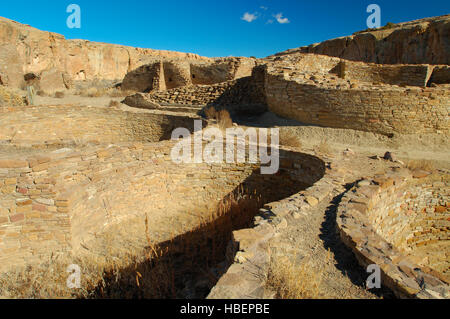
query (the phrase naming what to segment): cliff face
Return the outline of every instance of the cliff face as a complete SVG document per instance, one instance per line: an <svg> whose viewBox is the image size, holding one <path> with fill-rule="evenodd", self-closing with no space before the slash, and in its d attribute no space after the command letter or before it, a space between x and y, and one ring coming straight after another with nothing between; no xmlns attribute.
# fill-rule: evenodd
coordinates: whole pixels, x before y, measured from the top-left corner
<svg viewBox="0 0 450 319"><path fill-rule="evenodd" d="M167 51L162 51L91 42L83 40L67 40L61 35L43 31L0 17L0 83L13 87L21 87L24 73L31 72L42 75L49 87L55 89L67 87L72 81L89 81L98 80L121 81L128 72L160 58L177 59L202 60L209 61L210 59L193 54Z"/></svg>
<svg viewBox="0 0 450 319"><path fill-rule="evenodd" d="M424 19L398 24L389 29L381 29L374 31L362 32L349 36L326 41L321 43L289 50L275 55L280 56L295 53L310 53L319 54L337 57L349 60L386 64L450 64L450 15Z"/></svg>

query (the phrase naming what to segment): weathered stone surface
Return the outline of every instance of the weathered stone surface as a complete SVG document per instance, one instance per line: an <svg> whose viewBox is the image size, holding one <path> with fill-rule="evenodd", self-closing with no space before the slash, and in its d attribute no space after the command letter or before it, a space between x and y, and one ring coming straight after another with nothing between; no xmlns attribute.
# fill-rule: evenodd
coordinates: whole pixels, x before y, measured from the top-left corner
<svg viewBox="0 0 450 319"><path fill-rule="evenodd" d="M308 196L306 197L305 198L306 202L310 205L314 207L315 206L317 205L319 201L318 200L318 199L312 196Z"/></svg>
<svg viewBox="0 0 450 319"><path fill-rule="evenodd" d="M59 89L63 87L62 74L67 74L66 81L86 81L103 80L113 82L121 81L127 73L143 65L162 58L173 58L209 61L211 59L201 57L195 54L135 48L117 45L91 42L83 40L66 40L62 35L38 30L5 18L0 17L0 71L3 79L7 79L8 86L19 87L23 84L23 75L29 71L40 75L46 89L53 89L52 85L57 85Z"/></svg>
<svg viewBox="0 0 450 319"><path fill-rule="evenodd" d="M244 229L237 231L233 232L233 237L235 242L239 244L239 250L245 251L257 242L263 238L263 236L259 233L253 229Z"/></svg>
<svg viewBox="0 0 450 319"><path fill-rule="evenodd" d="M65 82L64 76L63 72L60 71L55 68L50 69L42 71L40 78L39 85L39 89L49 94L50 94L70 88L69 83Z"/></svg>
<svg viewBox="0 0 450 319"><path fill-rule="evenodd" d="M388 64L419 64L423 63L434 64L450 64L450 57L448 53L450 49L450 41L448 35L450 31L450 15L443 16L396 24L392 29L379 30L366 32L346 37L339 38L308 46L290 50L277 54L277 56L292 54L296 52L321 54L343 58L349 60Z"/></svg>

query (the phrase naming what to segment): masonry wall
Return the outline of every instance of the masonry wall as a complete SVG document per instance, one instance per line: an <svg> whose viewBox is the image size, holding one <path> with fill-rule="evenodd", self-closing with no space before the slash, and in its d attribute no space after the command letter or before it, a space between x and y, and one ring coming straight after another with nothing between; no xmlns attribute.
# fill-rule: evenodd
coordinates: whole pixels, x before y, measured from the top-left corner
<svg viewBox="0 0 450 319"><path fill-rule="evenodd" d="M296 79L274 69L269 69L266 74L265 85L266 98L269 109L281 116L292 118L304 123L313 124L327 127L346 128L372 132L388 135L394 133L439 133L448 134L450 126L448 111L450 103L450 93L444 89L395 88L389 85L374 87L356 85L352 86L347 83L331 86L323 85Z"/></svg>
<svg viewBox="0 0 450 319"><path fill-rule="evenodd" d="M200 62L191 60L163 60L146 65L140 67L127 73L122 83L122 88L128 90L134 90L140 92L158 92L191 85L211 85L238 79L250 76L254 67L256 66L256 60L245 58L223 58L213 60Z"/></svg>
<svg viewBox="0 0 450 319"><path fill-rule="evenodd" d="M424 180L418 180L402 184L396 187L392 184L391 188L381 193L373 200L374 204L368 213L369 220L378 234L397 248L408 254L413 254L418 263L428 266L447 276L450 281L449 264L450 252L446 251L446 245L450 239L449 231L450 227L450 212L448 207L450 196L445 190L449 188L449 175L441 178L431 178Z"/></svg>
<svg viewBox="0 0 450 319"><path fill-rule="evenodd" d="M191 84L190 65L187 61L179 61L175 62L164 62L163 64L165 85L166 89L171 89L184 86Z"/></svg>
<svg viewBox="0 0 450 319"><path fill-rule="evenodd" d="M0 268L6 268L15 265L38 262L50 256L52 252L64 252L69 250L71 238L70 227L70 217L67 211L62 211L58 206L56 199L58 191L56 176L48 174L47 159L41 158L27 160L17 159L0 160Z"/></svg>
<svg viewBox="0 0 450 319"><path fill-rule="evenodd" d="M310 54L300 54L281 58L274 58L275 66L279 66L281 69L290 70L303 73L307 73L311 75L320 74L324 75L333 74L346 79L360 82L375 83L380 83L403 86L414 86L425 87L434 69L438 71L436 67L428 65L403 65L405 64L393 65L369 63L351 61L322 55ZM450 78L447 76L447 83ZM443 78L443 76L438 77Z"/></svg>
<svg viewBox="0 0 450 319"><path fill-rule="evenodd" d="M68 191L63 196L71 215L72 246L76 249L80 248L80 242L87 243L94 239L94 234L103 232L111 226L135 218L143 222L146 215L150 218L149 231L153 242L163 242L196 228L201 220L206 220L216 212L218 203L240 186L247 193L262 197L264 202L274 201L292 195L319 180L324 174L323 162L311 156L288 152L281 152L280 173L275 175L260 175L259 164L245 164L223 163L177 164L173 162L169 154L173 143L167 142L157 145L136 145L128 150L127 148L115 148L97 153L98 161L93 154L83 174L90 177L75 188L67 187ZM115 169L118 157L121 168Z"/></svg>
<svg viewBox="0 0 450 319"><path fill-rule="evenodd" d="M425 87L431 75L433 67L429 65L390 65L370 64L345 61L347 62L343 62L345 71L345 77L355 80L372 83L382 83L403 86L414 86Z"/></svg>
<svg viewBox="0 0 450 319"><path fill-rule="evenodd" d="M161 62L155 62L157 63L142 66L126 74L122 82L121 87L122 90L135 90L141 92L148 92L154 90L165 90L166 86L164 74L163 63Z"/></svg>
<svg viewBox="0 0 450 319"><path fill-rule="evenodd" d="M255 68L252 77L247 77L235 80L212 85L198 85L182 87L162 92L154 92L145 96L147 100L163 105L185 105L208 106L216 106L220 108L224 107L233 112L261 113L267 110L264 92L264 76L260 68Z"/></svg>
<svg viewBox="0 0 450 319"><path fill-rule="evenodd" d="M450 67L448 66L435 66L433 72L429 81L430 83L441 84L449 84L450 82Z"/></svg>
<svg viewBox="0 0 450 319"><path fill-rule="evenodd" d="M450 278L449 279L448 236L449 224L448 213L448 195L446 191L448 184L448 175L417 170L411 172L407 169L396 168L368 179L362 180L344 195L338 209L337 224L341 239L354 253L360 264L365 267L374 263L380 267L382 284L390 288L399 298L448 298Z"/></svg>
<svg viewBox="0 0 450 319"><path fill-rule="evenodd" d="M11 158L0 160L0 266L2 270L15 265L39 262L51 255L80 249L82 244L87 245L108 228L134 218L141 222L148 216L150 232L155 242L164 241L195 228L203 219L215 212L215 205L241 185L252 194L261 196L265 202L287 197L312 184L323 176L325 168L322 161L312 156L285 151L281 152L281 169L277 175L260 175L258 164L229 164L225 163L211 164L175 164L170 156L174 141L164 141L157 143L129 143L112 146L91 147L80 150L64 149L47 153L43 156L31 155L27 159Z"/></svg>
<svg viewBox="0 0 450 319"><path fill-rule="evenodd" d="M43 145L60 145L83 144L90 142L105 143L134 141L149 142L155 142L165 139L170 139L173 128L184 127L193 130L193 119L188 117L142 113L125 112L108 108L96 108L72 106L38 106L30 107L0 108L0 141L22 146Z"/></svg>

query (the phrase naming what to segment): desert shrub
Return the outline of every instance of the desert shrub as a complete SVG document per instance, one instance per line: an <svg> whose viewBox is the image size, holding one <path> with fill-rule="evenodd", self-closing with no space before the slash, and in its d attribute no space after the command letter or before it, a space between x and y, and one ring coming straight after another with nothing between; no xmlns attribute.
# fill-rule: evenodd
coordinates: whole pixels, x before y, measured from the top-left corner
<svg viewBox="0 0 450 319"><path fill-rule="evenodd" d="M326 155L330 155L332 152L330 147L326 140L323 140L320 144L316 146L315 151L318 153Z"/></svg>
<svg viewBox="0 0 450 319"><path fill-rule="evenodd" d="M417 170L433 171L435 170L435 166L433 162L434 161L426 160L408 160L406 164L407 168L412 171Z"/></svg>
<svg viewBox="0 0 450 319"><path fill-rule="evenodd" d="M219 127L223 129L229 128L233 126L233 122L231 118L230 113L226 110L222 110L217 113L217 119Z"/></svg>
<svg viewBox="0 0 450 319"><path fill-rule="evenodd" d="M22 96L7 88L3 86L0 86L0 99L2 100L1 105L6 106L22 106L26 105L25 98Z"/></svg>
<svg viewBox="0 0 450 319"><path fill-rule="evenodd" d="M111 100L109 104L109 107L118 107L120 106L120 102L119 102L115 100Z"/></svg>
<svg viewBox="0 0 450 319"><path fill-rule="evenodd" d="M65 97L65 93L61 91L57 91L59 92L55 92L54 97L57 98L61 99Z"/></svg>
<svg viewBox="0 0 450 319"><path fill-rule="evenodd" d="M95 87L91 87L89 88L83 88L76 92L76 95L79 95L83 97L97 97L102 95L102 94L101 90Z"/></svg>
<svg viewBox="0 0 450 319"><path fill-rule="evenodd" d="M215 108L211 106L211 107L206 108L204 112L207 119L216 119L217 113Z"/></svg>
<svg viewBox="0 0 450 319"><path fill-rule="evenodd" d="M323 271L322 269L318 269L306 261L298 265L293 260L297 258L279 257L272 257L270 263L266 283L267 288L268 288L276 293L276 297L280 299L314 299L323 298L320 287L321 286Z"/></svg>
<svg viewBox="0 0 450 319"><path fill-rule="evenodd" d="M385 26L380 29L392 29L392 28L396 27L396 24L391 22L388 22Z"/></svg>
<svg viewBox="0 0 450 319"><path fill-rule="evenodd" d="M104 95L104 89L94 88L96 87L92 87L88 89L87 90L82 96L89 97L99 97L103 95Z"/></svg>
<svg viewBox="0 0 450 319"><path fill-rule="evenodd" d="M380 30L384 30L391 29L397 26L397 24L390 22L388 22L385 26L378 28L370 28L360 31L354 32L353 35L361 34L362 33L375 31Z"/></svg>
<svg viewBox="0 0 450 319"><path fill-rule="evenodd" d="M298 136L295 134L291 132L285 132L280 134L280 145L288 146L297 148L301 148L302 146L302 144Z"/></svg>
<svg viewBox="0 0 450 319"><path fill-rule="evenodd" d="M205 108L204 112L207 119L216 119L219 127L223 129L229 128L233 126L233 122L229 112L227 110L223 110L217 111L212 105L211 107Z"/></svg>

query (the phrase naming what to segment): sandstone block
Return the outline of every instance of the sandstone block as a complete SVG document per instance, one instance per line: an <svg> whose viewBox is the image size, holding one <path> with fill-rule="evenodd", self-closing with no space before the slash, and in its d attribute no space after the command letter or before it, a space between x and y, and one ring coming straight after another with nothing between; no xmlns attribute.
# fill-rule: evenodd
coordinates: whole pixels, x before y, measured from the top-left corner
<svg viewBox="0 0 450 319"><path fill-rule="evenodd" d="M19 160L0 160L0 168L20 168L29 167L29 163L27 161Z"/></svg>
<svg viewBox="0 0 450 319"><path fill-rule="evenodd" d="M305 199L308 204L313 207L318 205L319 202L318 199L312 196L306 196Z"/></svg>

